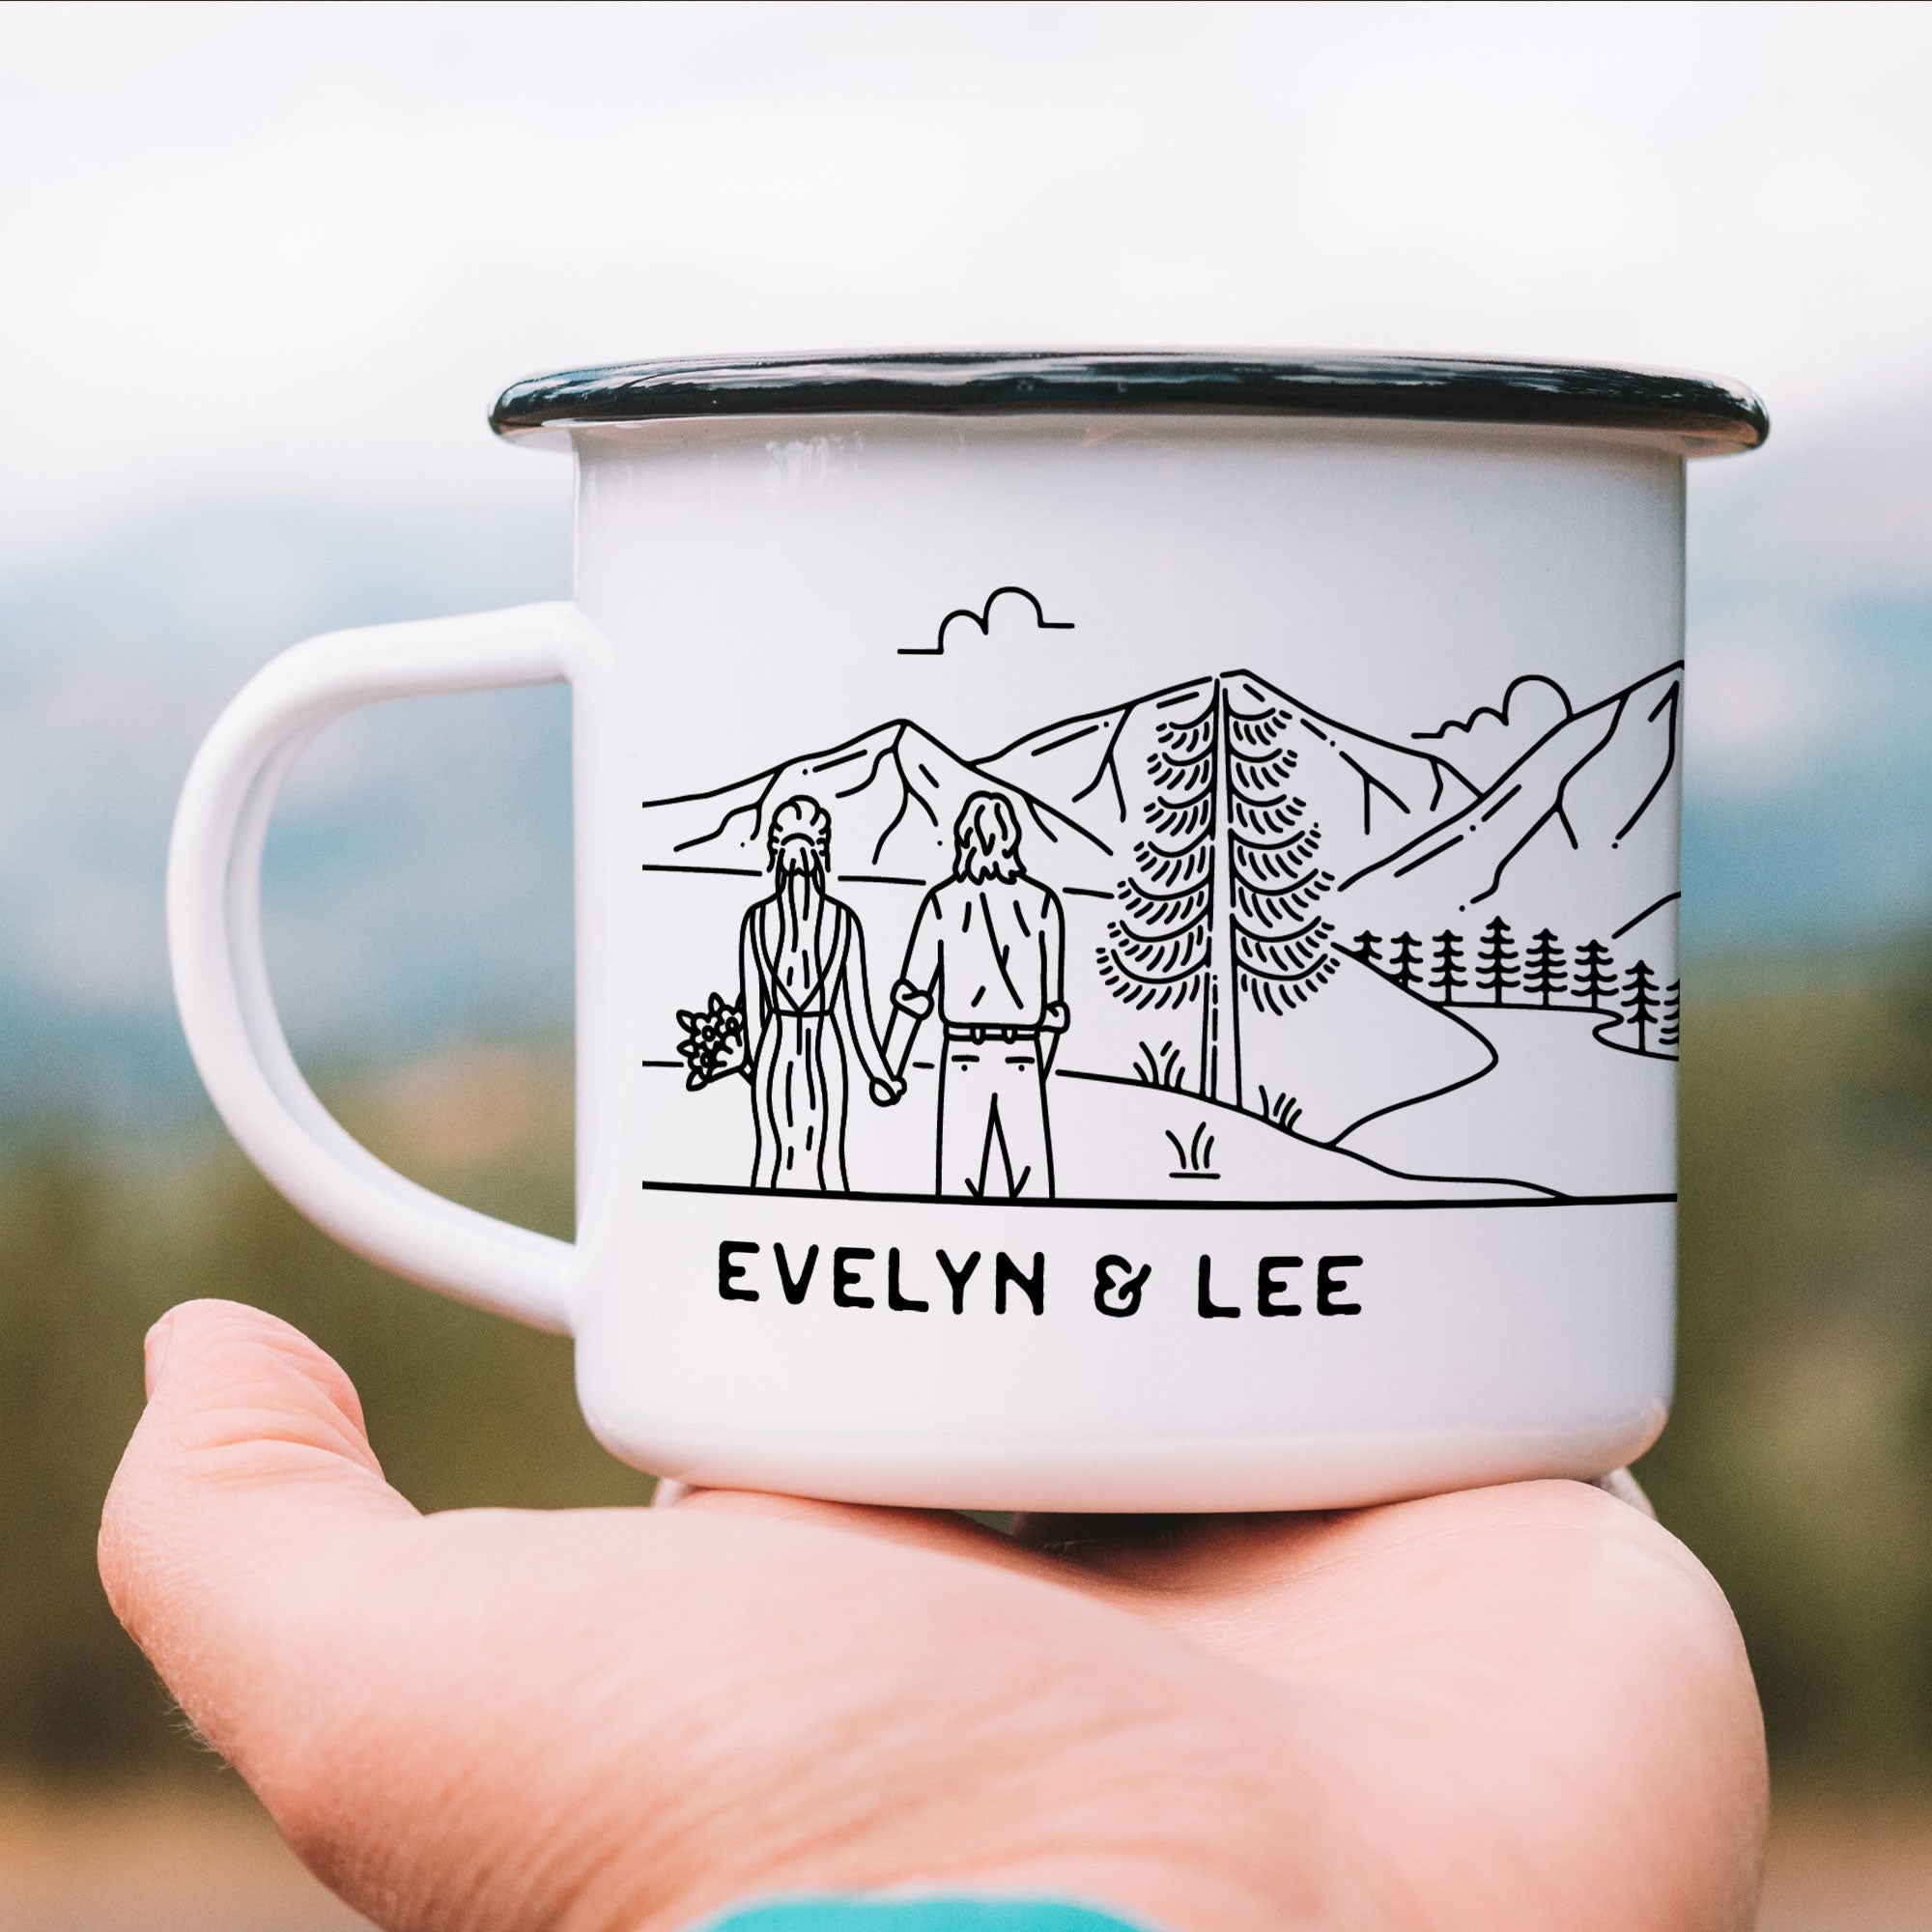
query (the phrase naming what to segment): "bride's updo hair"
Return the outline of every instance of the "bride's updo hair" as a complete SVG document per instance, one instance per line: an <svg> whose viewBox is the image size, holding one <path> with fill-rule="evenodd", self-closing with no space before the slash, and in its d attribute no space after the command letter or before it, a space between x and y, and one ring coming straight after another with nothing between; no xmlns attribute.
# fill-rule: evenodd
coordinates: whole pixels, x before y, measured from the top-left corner
<svg viewBox="0 0 1932 1932"><path fill-rule="evenodd" d="M772 869L781 879L804 876L822 888L830 865L832 822L826 808L815 799L801 794L782 803L771 816L767 840Z"/></svg>

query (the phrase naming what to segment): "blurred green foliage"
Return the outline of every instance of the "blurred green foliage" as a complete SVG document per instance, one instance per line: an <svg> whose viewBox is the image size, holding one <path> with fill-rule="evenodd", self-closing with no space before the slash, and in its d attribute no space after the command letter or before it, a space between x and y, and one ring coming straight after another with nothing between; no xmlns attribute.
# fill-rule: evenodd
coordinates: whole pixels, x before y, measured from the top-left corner
<svg viewBox="0 0 1932 1932"><path fill-rule="evenodd" d="M1678 1396L1670 1427L1639 1471L1663 1518L1711 1567L1737 1607L1760 1684L1775 1758L1786 1766L1881 1784L1932 1768L1932 952L1897 959L1707 979L1687 1006L1680 1105L1682 1211Z"/></svg>
<svg viewBox="0 0 1932 1932"><path fill-rule="evenodd" d="M1683 1094L1684 1264L1679 1397L1670 1430L1640 1470L1665 1520L1709 1562L1736 1605L1760 1677L1776 1753L1786 1767L1883 1780L1932 1769L1932 954L1886 962L1704 975L1687 1003ZM0 1147L0 1776L208 1776L213 1761L188 1747L152 1677L106 1609L92 1566L99 1504L141 1405L140 1335L158 1312L188 1294L227 1294L268 1306L313 1336L351 1371L390 1479L426 1509L483 1502L549 1506L644 1500L649 1485L596 1448L575 1410L567 1345L401 1285L315 1234L212 1129L182 1144L106 1145L52 1128ZM472 1204L554 1233L568 1232L571 1156L565 1055L457 1054L384 1087L337 1087L333 1096L350 1125L408 1172Z"/></svg>
<svg viewBox="0 0 1932 1932"><path fill-rule="evenodd" d="M384 1473L419 1506L608 1504L647 1500L651 1485L597 1447L576 1412L569 1344L407 1286L338 1248L283 1203L213 1128L183 1145L100 1147L69 1130L19 1138L0 1155L0 1777L93 1778L155 1772L193 1779L217 1770L208 1754L189 1747L162 1691L111 1615L93 1569L99 1505L142 1404L141 1340L149 1322L181 1298L213 1294L256 1302L297 1324L344 1364L356 1383ZM472 1205L552 1233L570 1233L571 1162L566 1059L465 1056L384 1094L336 1090L330 1095L352 1129L415 1177Z"/></svg>

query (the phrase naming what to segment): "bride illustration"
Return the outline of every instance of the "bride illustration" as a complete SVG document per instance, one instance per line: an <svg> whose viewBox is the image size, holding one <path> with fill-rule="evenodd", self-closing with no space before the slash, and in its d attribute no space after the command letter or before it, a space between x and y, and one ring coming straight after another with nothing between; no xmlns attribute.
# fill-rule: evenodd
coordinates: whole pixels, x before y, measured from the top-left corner
<svg viewBox="0 0 1932 1932"><path fill-rule="evenodd" d="M848 1100L848 1047L859 1059L876 1105L896 1103L906 1089L889 1067L872 1022L861 923L852 909L827 894L832 824L825 807L808 796L785 801L772 815L767 842L776 890L746 913L740 940L741 989L756 1137L753 1186L762 1189L840 1192L848 1189L844 1144Z"/></svg>

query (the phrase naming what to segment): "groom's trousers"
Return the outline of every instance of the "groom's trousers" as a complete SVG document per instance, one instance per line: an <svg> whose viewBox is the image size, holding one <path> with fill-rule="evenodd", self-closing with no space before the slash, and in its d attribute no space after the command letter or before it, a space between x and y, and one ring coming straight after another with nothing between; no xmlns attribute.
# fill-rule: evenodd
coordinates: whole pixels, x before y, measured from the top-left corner
<svg viewBox="0 0 1932 1932"><path fill-rule="evenodd" d="M1033 1029L961 1028L948 1026L941 1065L936 1191L943 1196L980 1198L1051 1198L1055 1189L1040 1032Z"/></svg>

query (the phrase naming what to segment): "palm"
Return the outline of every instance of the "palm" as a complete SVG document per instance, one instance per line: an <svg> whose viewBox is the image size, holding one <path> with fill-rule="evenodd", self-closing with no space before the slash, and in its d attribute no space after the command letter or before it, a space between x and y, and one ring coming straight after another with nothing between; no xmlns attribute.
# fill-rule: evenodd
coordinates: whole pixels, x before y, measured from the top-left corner
<svg viewBox="0 0 1932 1932"><path fill-rule="evenodd" d="M1022 1524L1018 1542L952 1517L709 1492L668 1511L418 1515L381 1482L340 1371L268 1317L203 1303L181 1316L164 1375L110 1500L102 1565L117 1605L200 1726L258 1788L303 1855L350 1898L389 1927L672 1928L758 1892L933 1883L1081 1895L1188 1932L1270 1926L1715 1928L1747 1923L1764 1794L1755 1705L1729 1613L1693 1559L1638 1513L1579 1485L1533 1484L1330 1517Z"/></svg>

